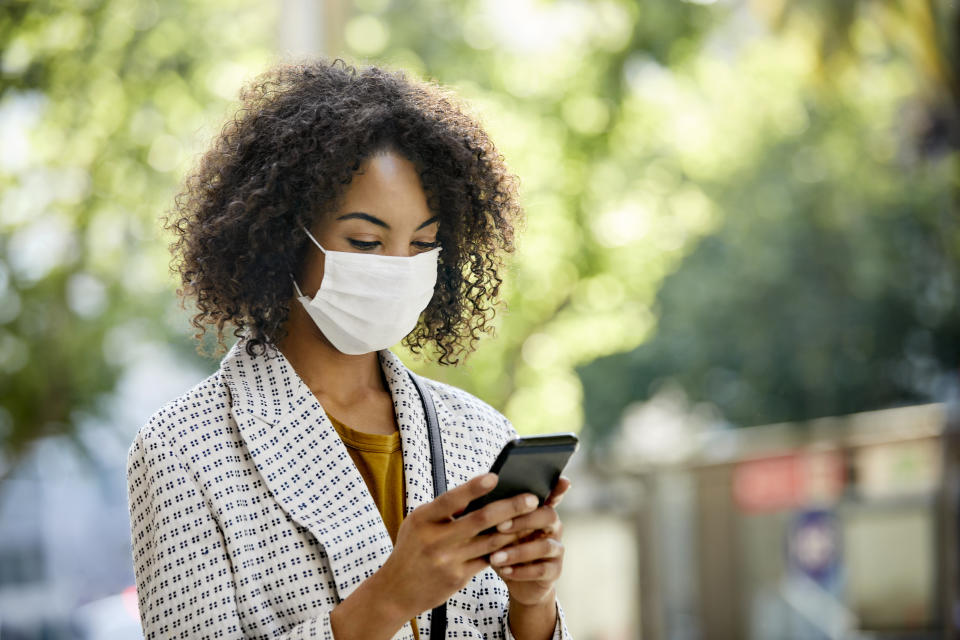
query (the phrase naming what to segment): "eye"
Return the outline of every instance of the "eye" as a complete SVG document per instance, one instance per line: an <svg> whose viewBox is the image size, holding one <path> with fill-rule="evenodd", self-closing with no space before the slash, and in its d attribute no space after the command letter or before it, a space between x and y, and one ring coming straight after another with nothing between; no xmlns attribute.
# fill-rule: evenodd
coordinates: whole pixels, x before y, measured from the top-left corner
<svg viewBox="0 0 960 640"><path fill-rule="evenodd" d="M440 246L440 241L434 241L432 242L413 242L412 244L424 249L431 249Z"/></svg>
<svg viewBox="0 0 960 640"><path fill-rule="evenodd" d="M362 250L370 250L374 248L381 243L377 241L372 241L370 242L351 239L348 239L351 245L356 248Z"/></svg>

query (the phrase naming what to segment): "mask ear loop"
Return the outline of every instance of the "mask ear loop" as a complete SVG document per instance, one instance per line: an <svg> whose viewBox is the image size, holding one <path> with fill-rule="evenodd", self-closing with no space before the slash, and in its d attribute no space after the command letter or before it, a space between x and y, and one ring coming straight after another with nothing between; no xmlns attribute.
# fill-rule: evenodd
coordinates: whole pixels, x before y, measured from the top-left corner
<svg viewBox="0 0 960 640"><path fill-rule="evenodd" d="M319 249L326 255L326 250L322 246L304 225L300 224L301 227ZM293 282L295 289L299 298L304 296L298 285L295 278L291 272L290 276Z"/></svg>
<svg viewBox="0 0 960 640"><path fill-rule="evenodd" d="M290 273L291 280L292 280L298 297L303 297L303 294L298 285L292 273Z"/></svg>
<svg viewBox="0 0 960 640"><path fill-rule="evenodd" d="M314 243L325 255L327 253L325 249L320 244L316 239L305 226L301 225L301 227Z"/></svg>

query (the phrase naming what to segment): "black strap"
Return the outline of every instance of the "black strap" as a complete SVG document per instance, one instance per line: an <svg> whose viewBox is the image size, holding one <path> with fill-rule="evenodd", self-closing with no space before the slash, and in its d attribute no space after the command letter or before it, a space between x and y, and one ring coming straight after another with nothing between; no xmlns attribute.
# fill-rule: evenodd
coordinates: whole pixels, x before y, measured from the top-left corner
<svg viewBox="0 0 960 640"><path fill-rule="evenodd" d="M421 398L428 426L428 436L432 465L434 497L438 497L446 491L446 480L441 435L431 394L427 388L413 372L408 372ZM446 604L445 602L432 610L430 640L440 640L444 638L446 629Z"/></svg>

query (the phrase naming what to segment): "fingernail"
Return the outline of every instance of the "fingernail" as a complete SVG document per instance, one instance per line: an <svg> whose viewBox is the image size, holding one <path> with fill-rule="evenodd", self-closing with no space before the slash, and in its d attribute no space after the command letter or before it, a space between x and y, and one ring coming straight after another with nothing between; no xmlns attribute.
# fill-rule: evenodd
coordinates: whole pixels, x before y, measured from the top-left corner
<svg viewBox="0 0 960 640"><path fill-rule="evenodd" d="M497 475L492 473L487 473L482 477L480 481L481 487L486 488L492 487L496 484L497 480Z"/></svg>
<svg viewBox="0 0 960 640"><path fill-rule="evenodd" d="M500 570L502 574L507 575L511 574L514 570L510 567L505 567Z"/></svg>
<svg viewBox="0 0 960 640"><path fill-rule="evenodd" d="M538 498L532 495L528 495L525 499L525 504L527 508L535 508L539 503Z"/></svg>
<svg viewBox="0 0 960 640"><path fill-rule="evenodd" d="M508 555L506 552L501 551L491 555L490 560L491 564L497 564L501 563L506 560Z"/></svg>
<svg viewBox="0 0 960 640"><path fill-rule="evenodd" d="M508 520L508 521L503 522L498 525L497 528L499 531L504 532L508 531L511 527L513 523L512 524L512 520Z"/></svg>

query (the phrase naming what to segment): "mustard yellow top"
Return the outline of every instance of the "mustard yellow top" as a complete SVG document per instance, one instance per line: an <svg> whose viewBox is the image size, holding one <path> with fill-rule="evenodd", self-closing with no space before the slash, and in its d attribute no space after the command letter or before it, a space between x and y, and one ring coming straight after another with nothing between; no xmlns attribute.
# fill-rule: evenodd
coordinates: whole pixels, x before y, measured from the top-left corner
<svg viewBox="0 0 960 640"><path fill-rule="evenodd" d="M400 436L399 430L389 435L363 432L351 428L327 414L336 431L341 438L367 486L381 515L391 539L395 543L398 529L404 516L405 502L405 494ZM419 634L415 618L411 620L414 638L419 640Z"/></svg>

